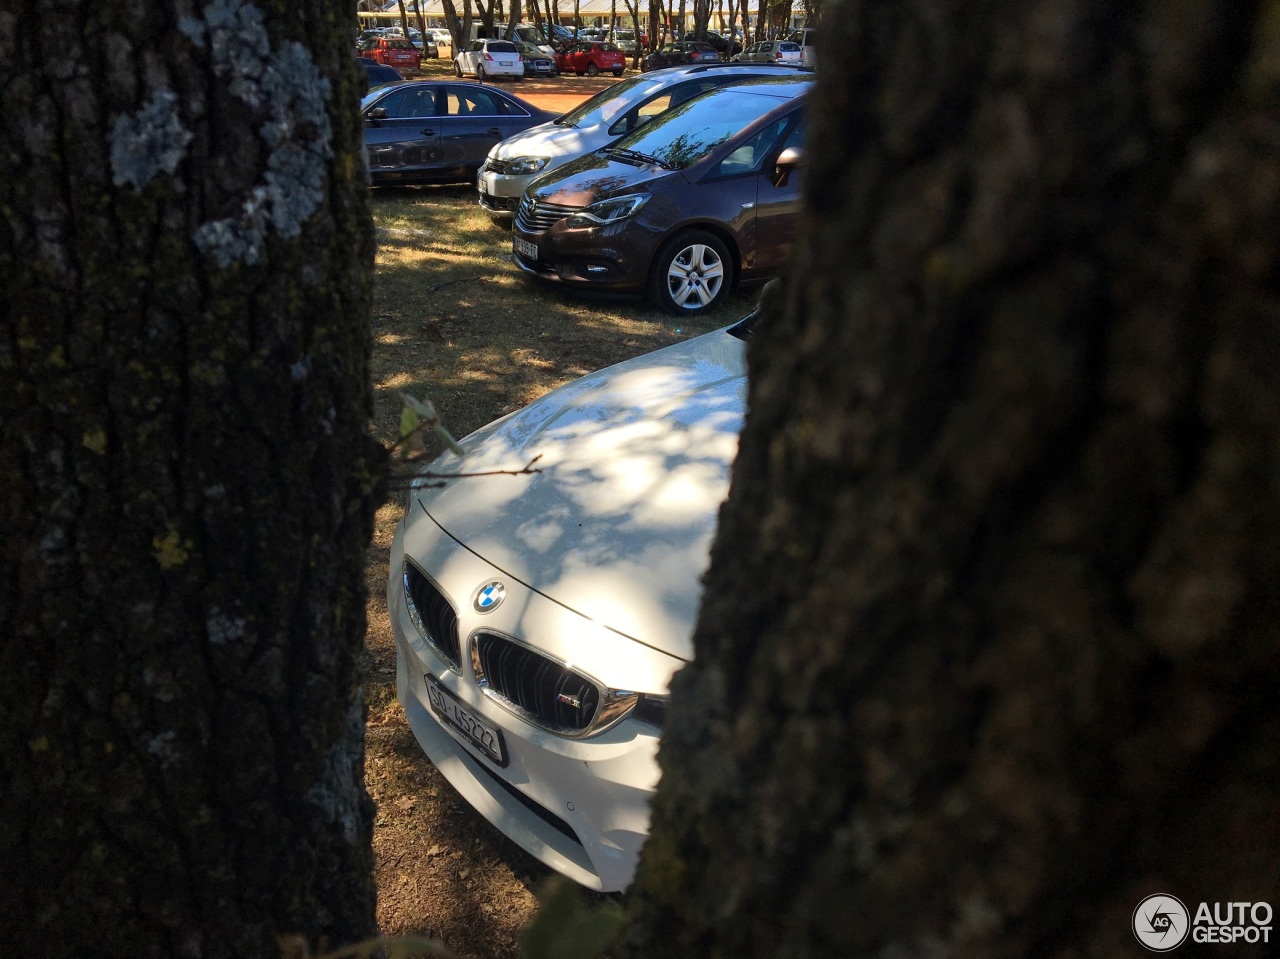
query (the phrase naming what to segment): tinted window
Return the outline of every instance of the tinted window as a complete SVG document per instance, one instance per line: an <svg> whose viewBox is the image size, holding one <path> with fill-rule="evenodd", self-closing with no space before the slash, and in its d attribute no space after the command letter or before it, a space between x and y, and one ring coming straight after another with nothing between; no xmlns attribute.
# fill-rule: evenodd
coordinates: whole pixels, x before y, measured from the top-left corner
<svg viewBox="0 0 1280 959"><path fill-rule="evenodd" d="M488 51L492 53L516 53L517 51L513 43L506 41L492 41L487 44Z"/></svg>
<svg viewBox="0 0 1280 959"><path fill-rule="evenodd" d="M649 96L656 90L661 89L671 81L659 75L642 74L616 84L600 92L557 120L561 125L588 126L603 122L610 122L635 103Z"/></svg>
<svg viewBox="0 0 1280 959"><path fill-rule="evenodd" d="M505 101L495 94L481 88L461 87L446 87L446 112L448 116L496 116L505 114Z"/></svg>
<svg viewBox="0 0 1280 959"><path fill-rule="evenodd" d="M417 87L393 91L375 105L386 110L388 119L404 119L422 117L432 117L436 115L434 87Z"/></svg>
<svg viewBox="0 0 1280 959"><path fill-rule="evenodd" d="M765 160L770 154L790 121L788 116L769 124L723 159L719 164L716 171L717 175L730 176L760 172Z"/></svg>
<svg viewBox="0 0 1280 959"><path fill-rule="evenodd" d="M782 105L778 99L746 92L741 88L722 88L673 109L618 141L616 146L652 156L677 169L682 169L698 161L770 110Z"/></svg>

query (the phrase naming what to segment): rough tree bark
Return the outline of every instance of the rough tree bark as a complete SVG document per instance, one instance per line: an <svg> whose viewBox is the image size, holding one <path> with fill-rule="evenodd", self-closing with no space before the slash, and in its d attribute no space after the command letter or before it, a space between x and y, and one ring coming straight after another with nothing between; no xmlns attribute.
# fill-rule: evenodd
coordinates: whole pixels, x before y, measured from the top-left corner
<svg viewBox="0 0 1280 959"><path fill-rule="evenodd" d="M1143 896L1166 891L1189 901L1280 901L1278 878L1280 535L1280 8L1274 3L888 0L847 4L828 24L810 138L806 232L791 280L750 348L750 411L706 584L693 664L679 674L660 755L664 775L631 904L628 957L992 957L1137 955L1129 919Z"/></svg>
<svg viewBox="0 0 1280 959"><path fill-rule="evenodd" d="M372 933L371 803L363 787L363 707L356 666L364 625L363 557L380 480L380 454L369 433L369 300L373 245L356 107L360 85L351 55L351 8L343 2L95 3L65 2L37 15L8 3L0 13L0 89L4 89L0 191L0 823L0 954L17 956L244 957L277 955L277 934L347 942Z"/></svg>

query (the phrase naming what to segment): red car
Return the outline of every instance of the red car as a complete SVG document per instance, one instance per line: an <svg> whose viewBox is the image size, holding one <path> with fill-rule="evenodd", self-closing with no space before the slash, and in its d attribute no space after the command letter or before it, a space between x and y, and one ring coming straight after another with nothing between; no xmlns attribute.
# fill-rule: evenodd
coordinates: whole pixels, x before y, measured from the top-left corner
<svg viewBox="0 0 1280 959"><path fill-rule="evenodd" d="M392 36L372 38L361 45L359 52L360 56L388 66L402 69L419 70L421 66L421 55L408 38Z"/></svg>
<svg viewBox="0 0 1280 959"><path fill-rule="evenodd" d="M556 66L560 73L572 72L577 75L595 76L604 71L612 72L614 76L621 76L625 68L626 56L614 43L584 41L572 44L556 56Z"/></svg>

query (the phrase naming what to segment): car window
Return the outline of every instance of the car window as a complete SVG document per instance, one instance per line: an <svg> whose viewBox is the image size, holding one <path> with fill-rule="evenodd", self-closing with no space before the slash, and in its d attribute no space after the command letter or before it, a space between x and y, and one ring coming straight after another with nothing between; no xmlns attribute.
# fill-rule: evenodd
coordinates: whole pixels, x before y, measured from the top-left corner
<svg viewBox="0 0 1280 959"><path fill-rule="evenodd" d="M720 161L713 175L720 176L733 176L760 172L766 159L770 154L790 121L791 117L783 117L766 126Z"/></svg>
<svg viewBox="0 0 1280 959"><path fill-rule="evenodd" d="M663 87L669 80L661 75L641 74L605 89L558 119L560 124L570 126L589 126L604 122L610 122L638 101Z"/></svg>
<svg viewBox="0 0 1280 959"><path fill-rule="evenodd" d="M773 108L782 104L774 98L757 95L742 87L724 87L682 104L620 139L614 146L651 156L676 169L682 169L701 159Z"/></svg>
<svg viewBox="0 0 1280 959"><path fill-rule="evenodd" d="M796 52L800 50L800 48L798 44L790 42L784 42L779 44L779 49L784 52Z"/></svg>
<svg viewBox="0 0 1280 959"><path fill-rule="evenodd" d="M480 88L451 86L446 89L445 104L447 116L499 116L505 114L504 102L495 94Z"/></svg>
<svg viewBox="0 0 1280 959"><path fill-rule="evenodd" d="M435 95L433 87L413 87L392 92L375 105L385 110L388 119L406 119L422 117L432 117L436 115Z"/></svg>
<svg viewBox="0 0 1280 959"><path fill-rule="evenodd" d="M515 45L507 41L489 41L487 48L490 53L513 53L517 52Z"/></svg>

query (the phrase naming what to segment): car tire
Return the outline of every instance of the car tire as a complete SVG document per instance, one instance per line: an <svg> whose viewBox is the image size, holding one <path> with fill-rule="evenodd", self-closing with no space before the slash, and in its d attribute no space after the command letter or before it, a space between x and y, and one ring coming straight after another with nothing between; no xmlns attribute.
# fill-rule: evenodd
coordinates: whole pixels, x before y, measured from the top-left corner
<svg viewBox="0 0 1280 959"><path fill-rule="evenodd" d="M455 75L459 78L463 77L463 73L459 63L455 61L454 64Z"/></svg>
<svg viewBox="0 0 1280 959"><path fill-rule="evenodd" d="M593 62L586 67L586 72L589 77L596 77L599 73L599 69Z"/></svg>
<svg viewBox="0 0 1280 959"><path fill-rule="evenodd" d="M486 77L486 74L482 65L477 65L475 74L477 81L483 83Z"/></svg>
<svg viewBox="0 0 1280 959"><path fill-rule="evenodd" d="M614 70L612 75L616 77L620 77L624 74L622 70Z"/></svg>
<svg viewBox="0 0 1280 959"><path fill-rule="evenodd" d="M725 244L716 236L706 231L693 229L678 234L661 247L652 264L649 282L649 296L653 303L666 312L678 315L692 315L708 311L724 300L733 284L734 272L733 261Z"/></svg>

